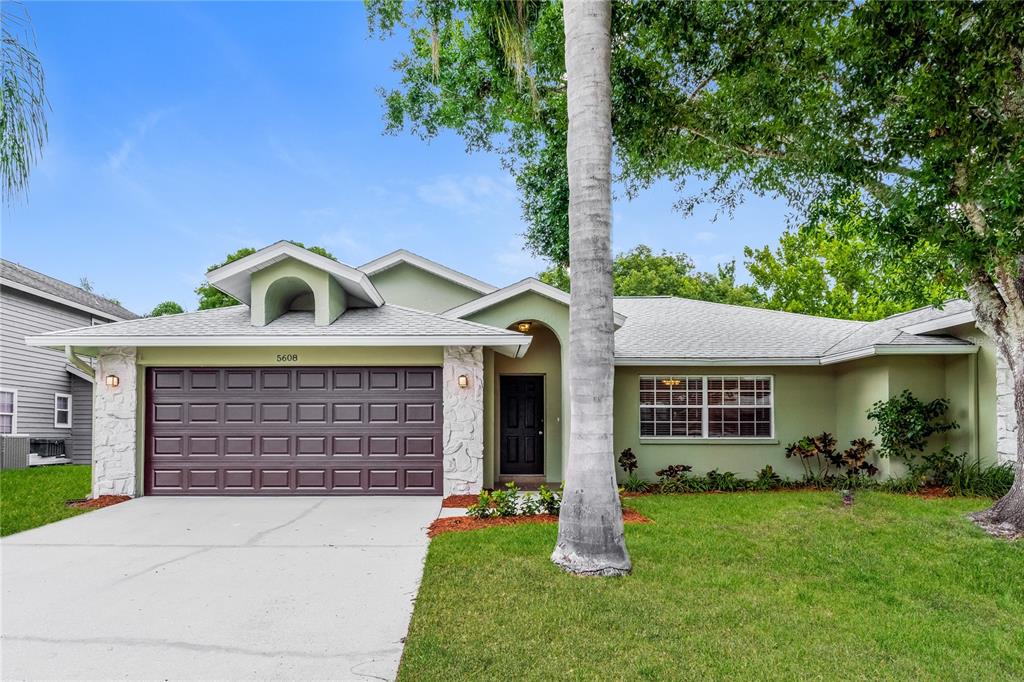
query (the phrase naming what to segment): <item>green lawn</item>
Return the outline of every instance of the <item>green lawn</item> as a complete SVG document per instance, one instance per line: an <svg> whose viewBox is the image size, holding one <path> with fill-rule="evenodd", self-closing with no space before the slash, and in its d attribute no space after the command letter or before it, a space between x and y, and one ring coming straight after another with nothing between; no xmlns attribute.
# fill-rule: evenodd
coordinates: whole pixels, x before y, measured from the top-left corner
<svg viewBox="0 0 1024 682"><path fill-rule="evenodd" d="M979 499L928 499L863 492L853 508L843 508L836 493L790 492L716 495L653 496L629 500L629 504L653 519L654 525L627 525L627 540L634 562L634 575L621 579L576 578L562 573L548 561L556 533L555 526L529 525L445 534L432 541L400 672L402 680L513 679L824 679L937 679L1004 680L1024 678L1024 542L1012 544L986 537L963 516L990 503Z"/></svg>
<svg viewBox="0 0 1024 682"><path fill-rule="evenodd" d="M40 526L88 511L70 508L65 505L66 500L85 498L90 494L90 467L86 465L60 465L0 471L0 537Z"/></svg>

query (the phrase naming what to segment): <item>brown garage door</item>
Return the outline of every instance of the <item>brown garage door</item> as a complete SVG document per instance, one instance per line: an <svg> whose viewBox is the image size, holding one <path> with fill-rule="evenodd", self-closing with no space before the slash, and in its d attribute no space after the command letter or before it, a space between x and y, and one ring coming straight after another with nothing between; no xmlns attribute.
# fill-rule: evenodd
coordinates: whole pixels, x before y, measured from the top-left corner
<svg viewBox="0 0 1024 682"><path fill-rule="evenodd" d="M265 495L442 494L442 423L440 369L428 367L304 367L300 368L150 368L147 375L146 493L156 495Z"/></svg>

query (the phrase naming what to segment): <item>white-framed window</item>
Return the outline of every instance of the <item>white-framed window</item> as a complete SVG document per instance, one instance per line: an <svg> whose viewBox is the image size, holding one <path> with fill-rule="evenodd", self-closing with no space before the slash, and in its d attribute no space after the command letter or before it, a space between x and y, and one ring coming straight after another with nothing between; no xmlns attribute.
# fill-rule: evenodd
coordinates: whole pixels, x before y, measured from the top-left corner
<svg viewBox="0 0 1024 682"><path fill-rule="evenodd" d="M17 389L12 389L0 388L0 434L12 434L17 432Z"/></svg>
<svg viewBox="0 0 1024 682"><path fill-rule="evenodd" d="M772 438L774 434L773 378L769 376L692 376L646 375L640 377L640 438Z"/></svg>
<svg viewBox="0 0 1024 682"><path fill-rule="evenodd" d="M54 396L54 428L71 428L72 424L72 396L69 394L56 393Z"/></svg>

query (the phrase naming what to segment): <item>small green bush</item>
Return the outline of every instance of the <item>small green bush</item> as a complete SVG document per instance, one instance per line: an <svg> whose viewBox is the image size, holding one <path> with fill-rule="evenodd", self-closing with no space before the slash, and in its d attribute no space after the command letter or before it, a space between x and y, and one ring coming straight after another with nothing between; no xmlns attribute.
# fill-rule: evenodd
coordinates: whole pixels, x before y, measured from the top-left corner
<svg viewBox="0 0 1024 682"><path fill-rule="evenodd" d="M770 490L782 487L784 482L780 475L775 471L771 465L765 465L757 474L755 480L751 482L751 488L755 490Z"/></svg>
<svg viewBox="0 0 1024 682"><path fill-rule="evenodd" d="M885 401L876 402L866 415L877 423L875 433L880 438L880 455L898 458L911 465L915 458L923 453L930 438L935 435L959 428L956 422L945 418L950 402L942 398L925 403L917 398L908 390L904 390L899 396L895 396Z"/></svg>
<svg viewBox="0 0 1024 682"><path fill-rule="evenodd" d="M745 489L748 485L746 481L738 477L734 472L728 471L720 473L715 469L711 469L704 477L707 483L708 489L713 491L728 492L732 492Z"/></svg>
<svg viewBox="0 0 1024 682"><path fill-rule="evenodd" d="M636 493L646 492L649 488L649 484L645 481L634 474L631 474L622 484L622 488L625 492Z"/></svg>
<svg viewBox="0 0 1024 682"><path fill-rule="evenodd" d="M950 482L947 488L950 494L960 496L981 496L995 498L1000 498L1008 492L1014 481L1014 471L1009 464L995 465L984 467L977 462L965 463L961 462L960 468L950 474Z"/></svg>
<svg viewBox="0 0 1024 682"><path fill-rule="evenodd" d="M467 515L473 518L489 518L496 514L492 504L491 492L484 490L479 495L477 502L467 508Z"/></svg>
<svg viewBox="0 0 1024 682"><path fill-rule="evenodd" d="M560 511L562 491L565 486L561 487L557 493L551 491L543 484L538 488L537 496L541 506L545 513L551 514L557 516Z"/></svg>

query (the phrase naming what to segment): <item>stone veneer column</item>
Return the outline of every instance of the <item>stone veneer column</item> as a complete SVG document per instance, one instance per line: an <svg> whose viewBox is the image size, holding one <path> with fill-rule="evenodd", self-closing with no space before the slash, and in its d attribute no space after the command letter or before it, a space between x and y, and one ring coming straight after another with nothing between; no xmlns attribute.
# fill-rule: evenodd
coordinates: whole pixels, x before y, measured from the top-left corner
<svg viewBox="0 0 1024 682"><path fill-rule="evenodd" d="M125 495L134 496L136 492L136 414L137 400L136 349L131 347L112 347L100 349L97 360L93 397L92 496ZM118 376L119 386L112 388L107 386L105 380L108 375Z"/></svg>
<svg viewBox="0 0 1024 682"><path fill-rule="evenodd" d="M483 352L481 347L445 346L442 377L443 389L443 488L445 497L452 494L475 494L481 492L483 481L483 387L484 375ZM459 388L458 378L461 374L468 376L468 387Z"/></svg>
<svg viewBox="0 0 1024 682"><path fill-rule="evenodd" d="M1014 399L1013 378L1008 366L1000 354L997 356L997 401L996 405L997 417L997 450L999 462L1015 462L1017 454L1017 424Z"/></svg>

